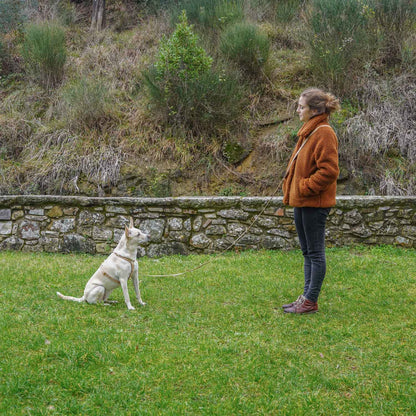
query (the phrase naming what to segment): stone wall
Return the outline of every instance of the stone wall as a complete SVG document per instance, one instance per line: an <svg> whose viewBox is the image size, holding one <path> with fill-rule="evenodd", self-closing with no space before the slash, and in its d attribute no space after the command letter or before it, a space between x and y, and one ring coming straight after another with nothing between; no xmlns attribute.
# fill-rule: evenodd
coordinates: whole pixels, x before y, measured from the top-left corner
<svg viewBox="0 0 416 416"><path fill-rule="evenodd" d="M63 252L109 253L117 243L131 215L134 219L135 225L144 231L150 233L150 242L139 250L140 255L154 257L173 254L208 253L221 251L228 247L249 228L248 232L235 245L240 249L289 249L299 247L293 220L293 209L283 206L281 197L190 197L168 198L105 198L42 196L0 196L0 250ZM337 199L337 206L331 210L327 225L327 246L340 246L360 244L390 244L416 248L416 197L382 197L342 196Z"/></svg>

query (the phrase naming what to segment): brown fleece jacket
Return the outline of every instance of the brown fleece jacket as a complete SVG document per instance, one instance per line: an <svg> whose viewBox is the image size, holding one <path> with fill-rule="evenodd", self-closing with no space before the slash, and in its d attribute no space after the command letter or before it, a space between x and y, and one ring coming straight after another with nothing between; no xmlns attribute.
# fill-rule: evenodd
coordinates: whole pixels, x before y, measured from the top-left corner
<svg viewBox="0 0 416 416"><path fill-rule="evenodd" d="M336 181L339 174L338 157L338 141L335 133L328 123L328 114L322 114L312 118L306 122L298 132L298 141L290 160L290 162L309 135L309 139L301 150L289 169L283 182L284 204L294 207L331 207L335 205L336 189ZM314 131L318 126L322 126L318 130Z"/></svg>

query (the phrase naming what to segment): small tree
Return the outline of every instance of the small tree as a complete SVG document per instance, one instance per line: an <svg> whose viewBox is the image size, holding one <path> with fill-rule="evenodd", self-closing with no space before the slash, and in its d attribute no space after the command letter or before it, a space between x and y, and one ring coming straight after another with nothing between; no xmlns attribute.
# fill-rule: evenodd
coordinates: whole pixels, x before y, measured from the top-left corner
<svg viewBox="0 0 416 416"><path fill-rule="evenodd" d="M228 125L238 118L241 110L242 102L242 92L237 79L215 71L212 67L213 59L208 56L203 48L198 45L198 37L193 33L192 28L187 21L186 13L183 12L174 32L171 37L162 39L156 61L153 67L144 73L144 80L154 109L160 113L171 126L188 129L193 133L200 134L205 136L216 135L223 125Z"/></svg>
<svg viewBox="0 0 416 416"><path fill-rule="evenodd" d="M170 38L163 37L161 42L159 51L155 65L158 80L166 82L167 85L180 80L184 81L198 78L202 74L208 72L212 64L212 58L208 56L203 48L198 45L198 36L192 32L192 28L187 21L186 13L183 11L175 31Z"/></svg>
<svg viewBox="0 0 416 416"><path fill-rule="evenodd" d="M189 97L180 96L190 90L188 86L203 75L208 73L212 64L212 58L208 56L203 48L198 45L198 39L197 35L193 33L192 28L187 21L186 13L183 12L174 32L170 38L163 37L160 43L160 47L154 67L145 74L146 83L151 96L157 106L165 115L168 119L186 123L186 114L189 114L189 109L187 104Z"/></svg>

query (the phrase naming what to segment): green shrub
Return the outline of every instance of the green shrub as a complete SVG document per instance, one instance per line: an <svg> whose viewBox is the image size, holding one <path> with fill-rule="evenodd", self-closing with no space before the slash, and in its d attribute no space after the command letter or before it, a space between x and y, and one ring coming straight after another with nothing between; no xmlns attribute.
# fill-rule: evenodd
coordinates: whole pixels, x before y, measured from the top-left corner
<svg viewBox="0 0 416 416"><path fill-rule="evenodd" d="M111 105L110 96L108 90L105 86L104 82L98 80L84 79L77 79L65 86L62 91L62 100L63 106L61 110L62 116L69 123L71 127L78 129L97 129L101 128L103 123L111 117Z"/></svg>
<svg viewBox="0 0 416 416"><path fill-rule="evenodd" d="M226 25L244 19L243 0L233 0L229 1L225 0L182 0L179 4L180 10L185 10L186 14L191 22L203 28L208 29L222 27Z"/></svg>
<svg viewBox="0 0 416 416"><path fill-rule="evenodd" d="M55 87L62 79L64 74L64 67L66 59L65 33L62 27L54 24L45 22L43 23L31 24L27 26L23 44L22 53L29 73L43 86L47 88Z"/></svg>
<svg viewBox="0 0 416 416"><path fill-rule="evenodd" d="M169 124L178 127L186 127L196 133L207 133L215 131L215 123L223 124L233 120L237 115L240 109L242 95L236 79L220 74L212 69L212 60L198 44L198 38L193 32L187 21L185 11L172 36L168 39L162 39L156 63L144 73L144 80L150 98L155 110L159 112Z"/></svg>
<svg viewBox="0 0 416 416"><path fill-rule="evenodd" d="M313 8L309 20L311 30L310 39L312 69L316 77L328 87L339 92L349 87L348 82L354 82L354 72L359 74L368 62L365 58L369 59L374 39L368 28L369 10L360 0L313 0Z"/></svg>
<svg viewBox="0 0 416 416"><path fill-rule="evenodd" d="M169 89L165 89L162 83L158 82L155 72L151 70L145 73L145 81L154 109L160 113L168 124L174 127L184 127L194 133L208 136L218 134L224 126L233 124L238 118L242 109L243 93L237 79L231 76L226 76L213 70L203 73L197 78L183 80L179 79L176 83L171 84Z"/></svg>
<svg viewBox="0 0 416 416"><path fill-rule="evenodd" d="M10 31L18 28L24 21L24 15L23 10L25 6L25 0L1 0L0 5L0 33L6 33Z"/></svg>
<svg viewBox="0 0 416 416"><path fill-rule="evenodd" d="M261 32L259 28L249 23L239 23L230 27L222 34L220 42L220 49L224 55L239 66L243 70L255 75L266 62L268 58L270 45L267 35Z"/></svg>

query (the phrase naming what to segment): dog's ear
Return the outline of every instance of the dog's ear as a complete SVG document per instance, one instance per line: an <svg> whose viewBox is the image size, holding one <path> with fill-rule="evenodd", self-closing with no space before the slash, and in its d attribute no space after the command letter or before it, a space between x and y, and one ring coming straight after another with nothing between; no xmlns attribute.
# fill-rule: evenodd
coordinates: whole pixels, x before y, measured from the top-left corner
<svg viewBox="0 0 416 416"><path fill-rule="evenodd" d="M130 234L129 233L129 229L125 224L125 237L128 238L129 238Z"/></svg>
<svg viewBox="0 0 416 416"><path fill-rule="evenodd" d="M130 216L130 221L129 228L133 228L134 226L133 218L131 217Z"/></svg>

